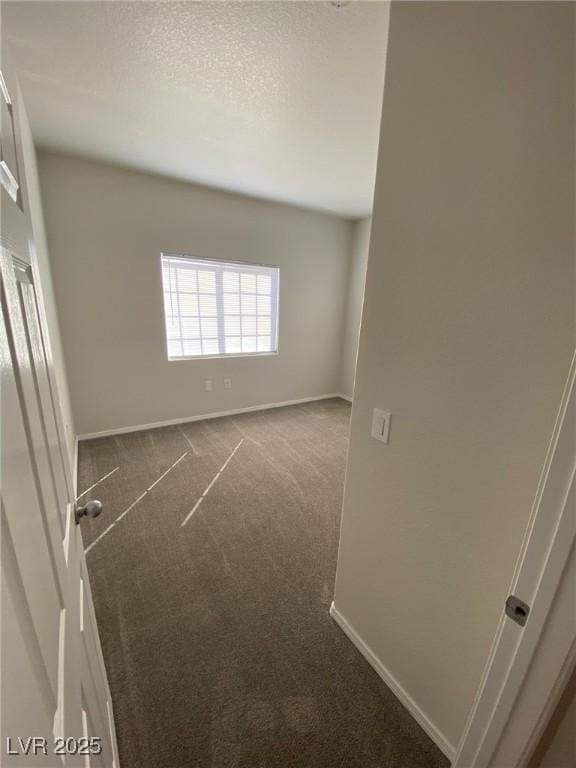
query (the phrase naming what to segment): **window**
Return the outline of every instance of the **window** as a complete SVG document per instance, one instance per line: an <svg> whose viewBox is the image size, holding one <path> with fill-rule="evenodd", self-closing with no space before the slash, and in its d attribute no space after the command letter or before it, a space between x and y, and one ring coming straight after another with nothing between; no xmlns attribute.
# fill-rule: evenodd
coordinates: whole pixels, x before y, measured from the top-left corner
<svg viewBox="0 0 576 768"><path fill-rule="evenodd" d="M251 355L275 353L277 349L277 329L279 268L162 254L162 273L168 359L229 355Z"/></svg>

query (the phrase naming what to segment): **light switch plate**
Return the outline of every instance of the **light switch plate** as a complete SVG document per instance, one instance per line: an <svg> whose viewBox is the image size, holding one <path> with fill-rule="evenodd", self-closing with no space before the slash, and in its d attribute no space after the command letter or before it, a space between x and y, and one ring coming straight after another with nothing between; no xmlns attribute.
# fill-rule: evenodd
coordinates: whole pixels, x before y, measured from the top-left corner
<svg viewBox="0 0 576 768"><path fill-rule="evenodd" d="M232 380L229 378L224 378L224 388L227 389L231 389L232 387Z"/></svg>
<svg viewBox="0 0 576 768"><path fill-rule="evenodd" d="M212 386L212 381L210 380L205 380L205 390L208 391L212 391L213 387Z"/></svg>
<svg viewBox="0 0 576 768"><path fill-rule="evenodd" d="M373 414L371 436L376 439L387 444L389 441L390 426L392 413L379 409L374 409Z"/></svg>

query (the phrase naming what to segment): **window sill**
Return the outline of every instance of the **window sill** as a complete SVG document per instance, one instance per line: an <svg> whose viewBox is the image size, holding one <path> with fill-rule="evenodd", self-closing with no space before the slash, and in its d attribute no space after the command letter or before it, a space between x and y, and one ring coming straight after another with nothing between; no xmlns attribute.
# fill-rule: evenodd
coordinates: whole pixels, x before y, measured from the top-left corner
<svg viewBox="0 0 576 768"><path fill-rule="evenodd" d="M278 356L278 351L273 352L266 352L223 354L208 355L188 356L168 357L168 362L191 361L201 361L219 359L248 358L265 357Z"/></svg>

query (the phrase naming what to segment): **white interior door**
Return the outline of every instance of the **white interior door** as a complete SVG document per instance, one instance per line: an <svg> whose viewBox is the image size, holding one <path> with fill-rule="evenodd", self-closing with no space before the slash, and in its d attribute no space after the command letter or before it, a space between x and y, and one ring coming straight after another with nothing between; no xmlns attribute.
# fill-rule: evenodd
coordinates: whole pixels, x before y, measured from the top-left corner
<svg viewBox="0 0 576 768"><path fill-rule="evenodd" d="M502 615L479 689L452 768L525 768L576 662L576 355L575 351L525 537L510 588L511 595L520 597L525 606L520 623L517 616Z"/></svg>
<svg viewBox="0 0 576 768"><path fill-rule="evenodd" d="M5 45L1 45L0 80L0 201L0 490L1 554L0 763L4 766L98 766L102 768L119 768L109 688L97 631L80 531L76 524L73 475L66 447L61 413L38 268L34 233L39 231L39 201L30 203L28 183L36 187L32 141L26 126L25 111Z"/></svg>
<svg viewBox="0 0 576 768"><path fill-rule="evenodd" d="M37 295L31 266L3 247L0 254L2 315L0 333L1 379L2 648L2 752L7 765L117 766L115 739L108 686L101 654L86 571L80 529L76 523L72 478L62 438L62 428L47 365L47 349L39 318Z"/></svg>
<svg viewBox="0 0 576 768"><path fill-rule="evenodd" d="M32 220L26 185L29 168L23 147L20 96L3 46L0 77L1 124L0 143L0 416L1 638L0 763L4 766L93 766L119 768L109 689L99 641L84 555L80 527L76 524L73 474L65 444L63 427L37 269Z"/></svg>

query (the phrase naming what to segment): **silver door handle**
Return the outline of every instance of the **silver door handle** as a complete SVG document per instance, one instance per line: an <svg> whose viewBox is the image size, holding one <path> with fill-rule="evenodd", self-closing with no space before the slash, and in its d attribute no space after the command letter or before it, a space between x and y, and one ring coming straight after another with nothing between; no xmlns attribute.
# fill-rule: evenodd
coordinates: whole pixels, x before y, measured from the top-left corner
<svg viewBox="0 0 576 768"><path fill-rule="evenodd" d="M91 500L82 506L76 505L75 510L75 518L76 524L80 523L81 519L85 516L90 518L94 518L100 515L103 507L101 502L97 500Z"/></svg>

